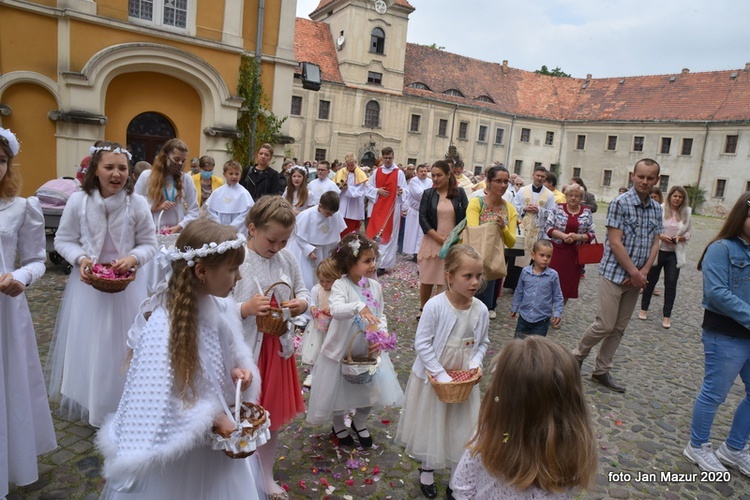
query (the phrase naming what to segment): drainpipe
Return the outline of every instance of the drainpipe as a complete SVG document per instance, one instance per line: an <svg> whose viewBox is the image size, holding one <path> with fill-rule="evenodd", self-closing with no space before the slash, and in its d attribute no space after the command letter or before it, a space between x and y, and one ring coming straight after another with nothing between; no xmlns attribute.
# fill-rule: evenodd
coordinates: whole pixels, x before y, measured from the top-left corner
<svg viewBox="0 0 750 500"><path fill-rule="evenodd" d="M254 99L259 101L260 97L259 93L261 88L260 79L261 74L262 52L262 45L264 21L264 14L265 0L259 0L258 12L257 31L255 54L255 59L257 64L258 76L257 83L254 90ZM251 126L249 150L251 157L251 162L254 161L255 145L257 122L257 114L258 106L254 104L251 119Z"/></svg>
<svg viewBox="0 0 750 500"><path fill-rule="evenodd" d="M513 139L512 141L514 126L516 117L514 114L512 117L510 130L508 136L507 140L508 142L508 146L506 156L506 160L505 164L510 172L515 172L515 165L511 168L510 164L510 160L512 152Z"/></svg>
<svg viewBox="0 0 750 500"><path fill-rule="evenodd" d="M697 184L699 188L702 178L702 173L704 165L705 159L707 142L709 133L709 123L707 120L704 124L706 132L704 137L704 141L700 159Z"/></svg>
<svg viewBox="0 0 750 500"><path fill-rule="evenodd" d="M450 147L454 145L453 141L455 126L455 119L458 108L458 106L457 105L454 109L452 120L451 128L450 145Z"/></svg>

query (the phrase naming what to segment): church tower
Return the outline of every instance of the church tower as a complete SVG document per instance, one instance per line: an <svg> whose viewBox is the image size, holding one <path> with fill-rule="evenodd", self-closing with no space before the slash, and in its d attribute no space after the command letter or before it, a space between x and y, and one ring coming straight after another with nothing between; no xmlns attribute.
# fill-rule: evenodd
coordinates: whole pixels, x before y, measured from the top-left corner
<svg viewBox="0 0 750 500"><path fill-rule="evenodd" d="M310 15L311 20L328 23L338 54L339 70L345 83L350 86L368 88L374 87L401 94L403 90L404 65L409 14L415 10L407 0L321 0L319 5Z"/></svg>

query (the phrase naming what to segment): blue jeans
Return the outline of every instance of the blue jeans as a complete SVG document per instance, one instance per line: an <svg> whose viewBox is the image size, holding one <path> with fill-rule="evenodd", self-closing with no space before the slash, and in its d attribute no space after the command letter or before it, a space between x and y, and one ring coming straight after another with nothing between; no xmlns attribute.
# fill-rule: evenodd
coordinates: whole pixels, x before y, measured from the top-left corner
<svg viewBox="0 0 750 500"><path fill-rule="evenodd" d="M741 450L746 445L750 431L750 339L731 337L703 330L702 338L705 356L705 373L702 386L694 405L691 427L691 445L698 448L709 440L711 428L718 408L724 401L736 378L739 374L745 386L745 395L736 410L726 442L733 449Z"/></svg>
<svg viewBox="0 0 750 500"><path fill-rule="evenodd" d="M529 335L536 335L545 336L547 335L550 322L550 318L545 319L537 322L528 322L518 313L518 321L516 326L514 338L518 338L522 339Z"/></svg>
<svg viewBox="0 0 750 500"><path fill-rule="evenodd" d="M663 267L664 270L664 286L665 290L664 294L663 317L670 318L676 295L677 282L679 278L680 270L677 266L676 253L667 251L658 251L658 258L656 263L650 270L647 277L648 283L643 293L641 303L641 310L648 311L652 296L660 274Z"/></svg>
<svg viewBox="0 0 750 500"><path fill-rule="evenodd" d="M488 281L484 290L475 294L475 297L481 301L489 310L494 310L497 305L497 297L500 281L499 279L496 280Z"/></svg>

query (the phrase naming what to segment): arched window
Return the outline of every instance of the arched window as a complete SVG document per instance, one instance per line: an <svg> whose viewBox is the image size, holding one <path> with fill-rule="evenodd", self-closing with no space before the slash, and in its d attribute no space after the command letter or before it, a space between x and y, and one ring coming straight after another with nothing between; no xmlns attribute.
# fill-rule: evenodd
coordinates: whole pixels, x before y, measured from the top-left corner
<svg viewBox="0 0 750 500"><path fill-rule="evenodd" d="M490 103L494 103L494 100L489 96L486 95L482 95L476 98L477 102L478 101Z"/></svg>
<svg viewBox="0 0 750 500"><path fill-rule="evenodd" d="M413 88L417 89L430 90L428 86L425 84L421 82L415 82L410 84L407 86Z"/></svg>
<svg viewBox="0 0 750 500"><path fill-rule="evenodd" d="M443 92L443 93L447 95L455 96L460 97L464 97L464 96L459 90L455 89L449 89Z"/></svg>
<svg viewBox="0 0 750 500"><path fill-rule="evenodd" d="M133 156L133 163L144 160L153 163L154 160L164 143L176 136L176 132L171 122L162 114L155 112L144 112L132 119L127 128L126 135L127 144Z"/></svg>
<svg viewBox="0 0 750 500"><path fill-rule="evenodd" d="M377 101L371 100L366 104L364 124L365 127L377 128L379 127L380 113L380 106Z"/></svg>
<svg viewBox="0 0 750 500"><path fill-rule="evenodd" d="M371 35L371 41L370 52L378 54L384 54L385 33L383 29L377 27L372 30Z"/></svg>

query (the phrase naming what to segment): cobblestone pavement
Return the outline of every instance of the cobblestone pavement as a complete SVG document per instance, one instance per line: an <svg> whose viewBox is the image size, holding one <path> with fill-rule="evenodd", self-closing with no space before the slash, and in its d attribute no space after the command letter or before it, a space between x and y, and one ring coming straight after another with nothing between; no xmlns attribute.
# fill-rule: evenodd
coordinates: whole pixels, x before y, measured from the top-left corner
<svg viewBox="0 0 750 500"><path fill-rule="evenodd" d="M599 441L600 468L595 488L579 496L583 498L750 498L750 480L733 470L729 482L701 481L699 470L684 459L681 452L688 440L692 406L703 376L702 347L700 341L701 306L701 274L694 268L700 253L719 228L722 220L694 217L694 237L688 247L689 263L681 272L671 331L662 329L660 311L663 295L653 299L649 320L639 322L635 313L615 358L614 378L628 387L626 395L611 393L590 381L594 352L583 365L583 382ZM370 424L376 446L369 450L336 449L330 440L328 426L312 427L300 417L282 431L277 473L279 481L288 486L292 498L415 498L421 497L418 484L418 465L393 443L400 411L396 409L383 409L372 414ZM12 490L8 498L96 498L104 483L99 474L102 460L91 443L95 429L83 424L68 422L54 415L59 448L39 458L40 480L32 485ZM391 357L405 388L414 354L410 344L416 327L417 297L417 265L403 255L396 271L382 278L389 322L400 335L400 351ZM28 292L44 364L59 303L67 277L59 267L51 266L43 279ZM550 336L571 349L596 314L597 266L589 266L580 287L581 297L568 303L560 330L550 330ZM490 322L491 345L486 362L513 336L514 325L508 316L512 295L505 290L498 303L498 318ZM714 426L713 441L716 448L727 434L733 411L744 393L740 384L735 384L725 404L719 409ZM661 473L696 474L694 481L664 480ZM438 473L439 494L443 495L448 474ZM606 206L594 216L602 234ZM347 459L357 459L359 467L347 469ZM301 378L307 372L300 367Z"/></svg>

